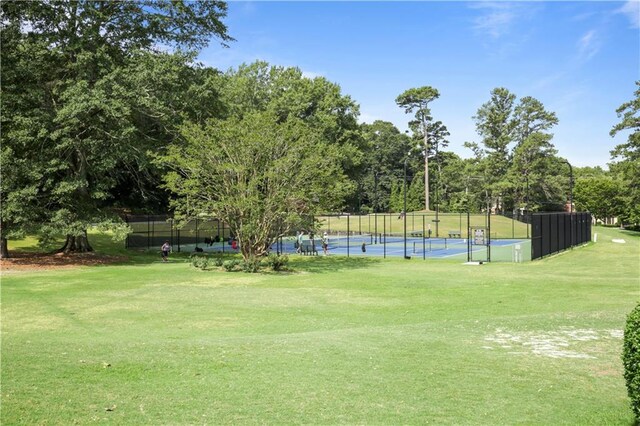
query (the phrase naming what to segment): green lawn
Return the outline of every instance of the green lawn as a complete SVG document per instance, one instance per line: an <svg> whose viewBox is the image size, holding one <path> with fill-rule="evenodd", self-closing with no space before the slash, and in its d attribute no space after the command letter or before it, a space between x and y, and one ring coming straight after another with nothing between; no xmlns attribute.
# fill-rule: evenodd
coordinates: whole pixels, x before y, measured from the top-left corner
<svg viewBox="0 0 640 426"><path fill-rule="evenodd" d="M339 257L293 258L294 272L283 274L253 274L197 271L177 255L167 264L159 263L156 255L131 253L132 261L120 265L59 271L10 273L2 276L1 424L21 424L299 424L619 424L633 424L623 379L620 355L625 318L640 298L640 239L637 234L596 227L597 243L539 261L517 264L505 263L465 266L458 262ZM107 250L111 243L97 238L95 246ZM625 238L626 244L614 244L611 238Z"/></svg>

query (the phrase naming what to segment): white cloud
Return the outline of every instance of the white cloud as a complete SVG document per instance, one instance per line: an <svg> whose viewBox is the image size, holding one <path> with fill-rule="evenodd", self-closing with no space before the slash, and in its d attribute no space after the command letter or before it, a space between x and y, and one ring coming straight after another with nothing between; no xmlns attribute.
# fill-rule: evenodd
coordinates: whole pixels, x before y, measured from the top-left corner
<svg viewBox="0 0 640 426"><path fill-rule="evenodd" d="M601 42L596 30L590 30L579 39L578 43L579 57L583 60L589 60L598 53L601 47Z"/></svg>
<svg viewBox="0 0 640 426"><path fill-rule="evenodd" d="M621 13L627 16L630 21L632 28L640 28L640 0L628 0L623 6L615 11L617 13Z"/></svg>
<svg viewBox="0 0 640 426"><path fill-rule="evenodd" d="M513 4L504 2L480 2L476 3L472 3L470 7L473 9L479 9L486 12L474 19L474 29L481 33L488 34L492 39L497 39L509 32L513 23L517 18L516 10Z"/></svg>

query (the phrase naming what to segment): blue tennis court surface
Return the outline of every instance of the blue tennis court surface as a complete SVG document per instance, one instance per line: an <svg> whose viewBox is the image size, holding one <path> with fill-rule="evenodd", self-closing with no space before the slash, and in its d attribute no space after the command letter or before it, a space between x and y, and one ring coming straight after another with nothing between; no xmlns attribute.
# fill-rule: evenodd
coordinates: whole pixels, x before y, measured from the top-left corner
<svg viewBox="0 0 640 426"><path fill-rule="evenodd" d="M328 244L327 255L360 256L393 257L405 257L405 245L403 236L399 235L383 236L377 239L370 235L337 236L331 235L327 237ZM468 247L466 239L458 238L432 238L408 237L406 243L406 256L417 259L444 259L449 258L466 260ZM492 239L490 243L491 259L498 261L511 261L518 262L530 260L531 241L526 239ZM294 237L290 237L272 246L271 251L296 255L324 255L321 238L316 238L312 241L307 238L303 240L302 249L297 250ZM217 243L211 246L201 246L205 252L219 252L223 251L232 253L240 251L225 243ZM487 260L487 246L471 244L471 255L473 259L482 260Z"/></svg>
<svg viewBox="0 0 640 426"><path fill-rule="evenodd" d="M329 237L329 246L327 251L329 255L362 256L393 257L405 257L405 241L397 237L384 240L373 240L367 237L363 239L355 238L350 238L348 242L343 238L336 241ZM468 247L466 239L442 238L408 238L406 244L406 255L415 258L455 258L466 259ZM497 256L496 260L515 261L528 260L521 254L529 249L530 245L530 240L500 239L502 240L491 240L490 245L492 252L492 257ZM487 246L471 244L472 257L482 258L486 256ZM281 245L280 250L286 253L296 253L294 242L290 241ZM324 255L320 241L314 245L318 255ZM307 251L308 256L313 254Z"/></svg>

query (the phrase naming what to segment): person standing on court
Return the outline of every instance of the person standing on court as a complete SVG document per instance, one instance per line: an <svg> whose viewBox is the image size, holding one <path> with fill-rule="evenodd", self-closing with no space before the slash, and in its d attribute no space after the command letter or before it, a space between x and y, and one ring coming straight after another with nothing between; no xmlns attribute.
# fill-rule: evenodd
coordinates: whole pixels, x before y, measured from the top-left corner
<svg viewBox="0 0 640 426"><path fill-rule="evenodd" d="M303 238L304 236L304 231L300 231L297 237L297 242L298 244L297 249L297 253L301 253L302 249Z"/></svg>
<svg viewBox="0 0 640 426"><path fill-rule="evenodd" d="M168 260L169 252L171 251L171 247L169 243L169 241L165 241L161 248L162 258L164 262L167 262Z"/></svg>
<svg viewBox="0 0 640 426"><path fill-rule="evenodd" d="M328 235L325 231L321 239L322 249L323 247L323 253L325 256L328 255Z"/></svg>

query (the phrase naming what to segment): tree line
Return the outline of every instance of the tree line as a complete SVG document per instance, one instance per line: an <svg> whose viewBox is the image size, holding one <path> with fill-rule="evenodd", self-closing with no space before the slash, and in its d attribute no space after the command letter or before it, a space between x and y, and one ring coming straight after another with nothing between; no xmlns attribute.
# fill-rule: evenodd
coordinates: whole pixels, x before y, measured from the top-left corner
<svg viewBox="0 0 640 426"><path fill-rule="evenodd" d="M2 111L0 206L1 257L8 256L7 240L35 233L43 243L64 237L63 252L92 250L86 231L93 224L121 233L127 230L119 218L125 212L142 213L173 212L178 220L210 216L226 221L240 241L245 259L263 255L277 237L311 225L306 219L322 211L381 212L404 210L403 184L407 175L407 210L478 211L485 209L538 211L563 209L569 199L569 169L552 144L552 131L559 119L534 97L518 97L505 88L495 88L474 117L479 141L466 143L473 157L465 159L447 150L449 131L428 107L441 96L435 87L409 88L395 100L409 115L407 132L402 132L389 122L358 123L359 105L337 85L322 77L306 78L298 68L276 66L260 61L223 72L197 63L197 52L213 39L225 45L233 41L224 24L226 3L209 1L67 2L6 2L2 3L1 61ZM611 132L631 130L628 142L615 148L610 170L574 168L576 205L601 217L616 216L626 223L640 223L638 112L640 93L617 111L622 120Z"/></svg>

